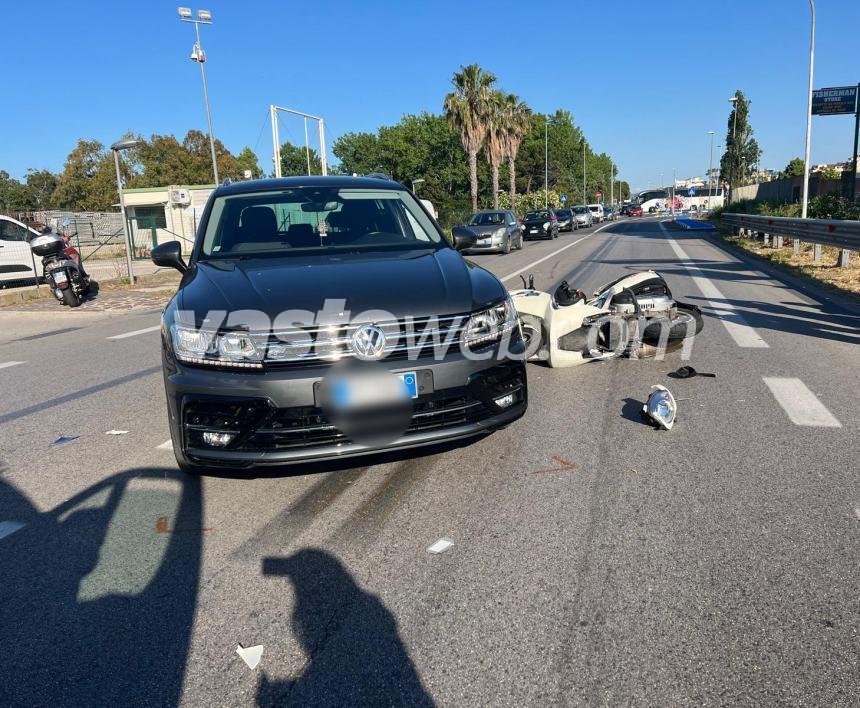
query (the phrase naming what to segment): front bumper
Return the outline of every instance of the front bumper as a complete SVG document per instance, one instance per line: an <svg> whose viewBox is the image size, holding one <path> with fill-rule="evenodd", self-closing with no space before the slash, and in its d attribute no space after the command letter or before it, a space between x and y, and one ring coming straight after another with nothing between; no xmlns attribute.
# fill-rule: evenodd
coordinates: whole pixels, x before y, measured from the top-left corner
<svg viewBox="0 0 860 708"><path fill-rule="evenodd" d="M431 358L409 361L392 361L388 367L391 372L416 371L419 380L429 384L420 388L409 426L402 436L383 445L369 446L352 441L329 422L315 400L314 385L329 371L326 367L274 370L263 373L227 372L180 365L173 372L166 369L165 382L173 440L188 462L205 465L238 468L335 459L421 446L480 435L507 425L523 415L527 407L527 385L525 364L520 361L491 359L486 361L472 361L458 353L438 362ZM225 448L213 448L202 442L202 431L235 430L239 435ZM493 400L510 392L516 401L506 409L498 407Z"/></svg>

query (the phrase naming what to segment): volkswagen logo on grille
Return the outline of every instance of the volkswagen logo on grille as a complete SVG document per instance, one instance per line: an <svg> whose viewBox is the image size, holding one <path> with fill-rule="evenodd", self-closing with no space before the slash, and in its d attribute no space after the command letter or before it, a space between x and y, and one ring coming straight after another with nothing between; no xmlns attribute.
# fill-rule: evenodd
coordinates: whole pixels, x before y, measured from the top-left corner
<svg viewBox="0 0 860 708"><path fill-rule="evenodd" d="M358 358L366 360L375 360L380 359L383 355L386 342L386 337L382 330L375 326L371 325L363 325L352 335L352 349Z"/></svg>

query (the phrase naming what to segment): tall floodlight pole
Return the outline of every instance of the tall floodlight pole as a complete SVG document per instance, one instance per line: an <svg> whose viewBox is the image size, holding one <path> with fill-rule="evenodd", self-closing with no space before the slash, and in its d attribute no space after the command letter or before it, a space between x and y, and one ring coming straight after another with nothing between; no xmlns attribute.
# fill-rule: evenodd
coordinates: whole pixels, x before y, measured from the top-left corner
<svg viewBox="0 0 860 708"><path fill-rule="evenodd" d="M219 179L214 142L214 138L211 114L208 97L208 93L205 69L205 53L201 44L199 24L212 24L211 12L207 10L198 10L197 19L193 19L191 9L186 7L180 7L176 9L182 21L194 24L196 36L196 43L192 51L191 60L199 64L201 71L205 108L207 117L214 183L218 185Z"/></svg>
<svg viewBox="0 0 860 708"><path fill-rule="evenodd" d="M611 164L610 171L610 207L614 206L614 165Z"/></svg>
<svg viewBox="0 0 860 708"><path fill-rule="evenodd" d="M134 139L128 139L115 142L111 147L114 157L119 198L119 203L123 225L125 238L125 246L129 283L132 284L136 281L133 270L131 237L130 230L125 208L121 174L119 160L119 152L123 150L135 148L140 142Z"/></svg>
<svg viewBox="0 0 860 708"><path fill-rule="evenodd" d="M708 207L711 208L712 198L712 181L713 159L713 144L715 131L707 131L710 136L710 151L708 173Z"/></svg>
<svg viewBox="0 0 860 708"><path fill-rule="evenodd" d="M810 149L814 71L814 50L815 28L815 9L814 0L809 0L811 16L809 63L808 100L807 106L805 148L804 171L802 197L802 209L801 218L807 218L808 196L810 165Z"/></svg>
<svg viewBox="0 0 860 708"><path fill-rule="evenodd" d="M326 144L325 137L324 120L318 117L319 141L321 150L320 154L321 168L321 172L323 176L327 176L327 165Z"/></svg>

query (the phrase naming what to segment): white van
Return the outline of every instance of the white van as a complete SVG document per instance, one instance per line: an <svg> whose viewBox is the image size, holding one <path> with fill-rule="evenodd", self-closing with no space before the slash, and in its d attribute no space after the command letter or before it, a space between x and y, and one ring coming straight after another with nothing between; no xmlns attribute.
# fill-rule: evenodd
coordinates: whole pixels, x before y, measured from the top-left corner
<svg viewBox="0 0 860 708"><path fill-rule="evenodd" d="M595 223L601 223L604 219L604 210L602 204L588 204L588 209L593 213L593 219Z"/></svg>
<svg viewBox="0 0 860 708"><path fill-rule="evenodd" d="M22 223L8 216L0 215L0 283L16 280L35 278L34 259L31 253L29 243L30 237L39 233Z"/></svg>

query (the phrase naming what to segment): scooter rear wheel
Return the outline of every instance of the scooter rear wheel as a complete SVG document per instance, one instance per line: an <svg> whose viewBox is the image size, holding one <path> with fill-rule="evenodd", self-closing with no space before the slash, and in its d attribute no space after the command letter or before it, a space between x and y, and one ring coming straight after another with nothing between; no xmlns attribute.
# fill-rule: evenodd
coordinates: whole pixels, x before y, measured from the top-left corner
<svg viewBox="0 0 860 708"><path fill-rule="evenodd" d="M62 296L63 304L73 308L77 307L81 304L81 300L71 287L62 290Z"/></svg>

